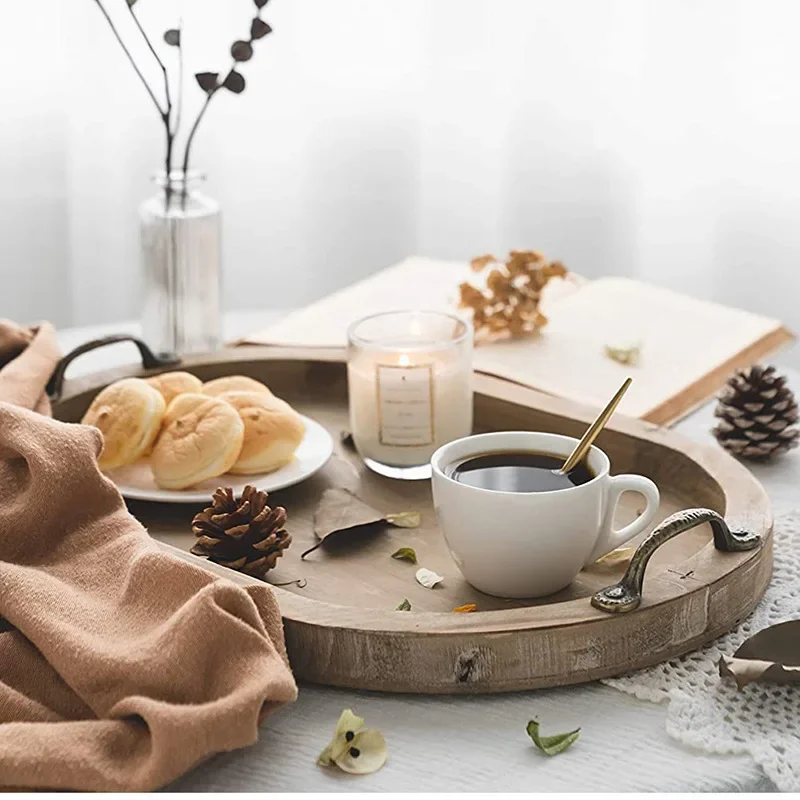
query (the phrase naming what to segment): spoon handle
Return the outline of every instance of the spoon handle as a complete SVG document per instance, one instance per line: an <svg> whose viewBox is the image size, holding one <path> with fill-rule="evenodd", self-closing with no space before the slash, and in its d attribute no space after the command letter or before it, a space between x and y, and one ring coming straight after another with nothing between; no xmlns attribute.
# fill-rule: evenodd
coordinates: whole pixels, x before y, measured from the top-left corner
<svg viewBox="0 0 800 800"><path fill-rule="evenodd" d="M597 436L604 427L616 409L632 381L629 376L615 395L590 426L560 469L561 473L567 473L581 462L589 450Z"/></svg>

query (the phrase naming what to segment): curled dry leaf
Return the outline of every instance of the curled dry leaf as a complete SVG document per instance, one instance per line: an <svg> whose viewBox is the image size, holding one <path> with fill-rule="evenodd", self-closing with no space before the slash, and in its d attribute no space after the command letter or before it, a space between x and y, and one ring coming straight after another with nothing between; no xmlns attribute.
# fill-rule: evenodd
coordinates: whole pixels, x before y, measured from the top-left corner
<svg viewBox="0 0 800 800"><path fill-rule="evenodd" d="M570 732L548 736L541 736L539 732L539 722L536 720L530 720L526 728L526 731L538 749L546 755L551 756L561 753L567 749L579 738L580 728Z"/></svg>
<svg viewBox="0 0 800 800"><path fill-rule="evenodd" d="M457 607L453 609L453 612L458 613L471 613L477 611L477 605L474 603L469 603Z"/></svg>
<svg viewBox="0 0 800 800"><path fill-rule="evenodd" d="M394 526L404 528L416 528L420 526L421 516L419 512L401 512L397 513L389 513L384 516L385 521Z"/></svg>
<svg viewBox="0 0 800 800"><path fill-rule="evenodd" d="M752 682L768 682L780 684L800 683L800 620L793 620L771 626L757 633L745 641L736 651L732 657L722 656L718 664L721 677L729 677L735 680L739 691Z"/></svg>
<svg viewBox="0 0 800 800"><path fill-rule="evenodd" d="M395 610L400 611L411 611L412 607L409 600L405 597L402 602L397 606Z"/></svg>
<svg viewBox="0 0 800 800"><path fill-rule="evenodd" d="M334 764L344 771L353 774L368 774L376 771L382 767L386 760L388 753L384 737L378 730L364 728L364 719L357 716L349 709L345 709L341 714L332 739L319 756L317 762L321 766L330 766Z"/></svg>
<svg viewBox="0 0 800 800"><path fill-rule="evenodd" d="M443 580L442 576L431 570L424 568L420 568L416 573L415 577L418 583L428 589L432 589Z"/></svg>
<svg viewBox="0 0 800 800"><path fill-rule="evenodd" d="M417 557L414 549L410 547L401 547L390 556L396 560L404 560L416 564L417 562Z"/></svg>
<svg viewBox="0 0 800 800"><path fill-rule="evenodd" d="M638 365L641 354L641 343L637 342L629 342L625 343L606 344L604 350L607 357L623 365L634 366Z"/></svg>
<svg viewBox="0 0 800 800"><path fill-rule="evenodd" d="M637 548L635 547L627 547L614 550L599 558L594 562L593 566L614 567L629 563Z"/></svg>
<svg viewBox="0 0 800 800"><path fill-rule="evenodd" d="M329 488L323 494L313 520L314 533L320 540L301 555L302 559L323 545L327 549L348 547L372 539L389 525L401 527L414 527L419 524L419 515L414 512L406 512L394 514L384 514L361 500L348 490L340 488Z"/></svg>

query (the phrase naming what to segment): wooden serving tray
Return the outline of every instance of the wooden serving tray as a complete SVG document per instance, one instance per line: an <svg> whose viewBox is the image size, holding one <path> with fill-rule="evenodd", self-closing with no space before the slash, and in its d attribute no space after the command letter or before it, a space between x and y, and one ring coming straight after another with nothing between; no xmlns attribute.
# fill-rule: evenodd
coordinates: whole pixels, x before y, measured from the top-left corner
<svg viewBox="0 0 800 800"><path fill-rule="evenodd" d="M698 445L662 427L617 416L597 442L611 457L613 473L636 472L652 478L661 488L662 504L657 522L676 510L699 505L722 513L730 526L748 529L763 536L763 546L750 552L724 553L715 550L707 523L681 535L659 548L648 566L642 607L628 614L612 615L591 607L589 598L599 589L619 580L624 566L585 569L568 589L544 599L526 601L497 599L476 591L461 577L436 526L429 482L399 482L371 473L338 438L348 426L346 372L341 351L247 347L186 359L181 366L205 381L228 374L244 374L266 382L275 393L327 427L337 440L334 456L321 472L299 485L271 494L271 502L287 508L293 543L268 579L275 583L305 578L306 585L275 588L283 615L290 662L297 678L330 685L393 692L450 693L499 692L586 682L654 664L696 648L730 629L754 608L770 580L772 565L771 511L766 493L750 472L722 450ZM480 374L475 379L475 430L537 430L580 436L595 410ZM389 529L349 549L329 552L321 548L302 561L299 555L316 542L311 521L322 492L330 486L345 487L382 512L421 511L420 529ZM129 502L129 509L164 547L243 586L257 580L187 553L194 541L189 524L200 507ZM53 413L62 420L78 421L99 389L120 377L158 373L132 367L69 382ZM415 566L389 557L400 546L414 546L421 565L444 575L444 581L432 591L415 582ZM641 500L623 496L617 524L633 519ZM453 613L453 607L477 603L477 613ZM411 613L394 610L405 597L413 604ZM486 531L486 547L491 548L491 531Z"/></svg>

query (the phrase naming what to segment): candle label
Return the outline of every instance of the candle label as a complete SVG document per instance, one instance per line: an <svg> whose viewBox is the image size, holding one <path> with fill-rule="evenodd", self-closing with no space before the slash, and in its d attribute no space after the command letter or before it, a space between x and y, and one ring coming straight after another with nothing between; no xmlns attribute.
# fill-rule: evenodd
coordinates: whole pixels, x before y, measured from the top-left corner
<svg viewBox="0 0 800 800"><path fill-rule="evenodd" d="M382 445L408 447L434 444L433 403L433 365L412 366L380 365L376 367L379 440Z"/></svg>

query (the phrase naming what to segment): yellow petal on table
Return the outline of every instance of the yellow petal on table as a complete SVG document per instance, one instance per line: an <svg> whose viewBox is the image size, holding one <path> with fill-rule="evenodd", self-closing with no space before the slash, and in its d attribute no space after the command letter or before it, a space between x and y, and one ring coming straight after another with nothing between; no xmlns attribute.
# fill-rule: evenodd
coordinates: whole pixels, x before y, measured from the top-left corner
<svg viewBox="0 0 800 800"><path fill-rule="evenodd" d="M345 752L336 761L337 766L344 771L353 774L367 774L375 772L383 766L388 756L387 746L383 735L375 729L362 729L354 736Z"/></svg>
<svg viewBox="0 0 800 800"><path fill-rule="evenodd" d="M318 765L328 766L342 756L349 746L348 734L352 734L350 741L354 738L357 732L363 728L364 719L356 715L349 709L345 709L341 714L331 741L322 752L318 758Z"/></svg>

